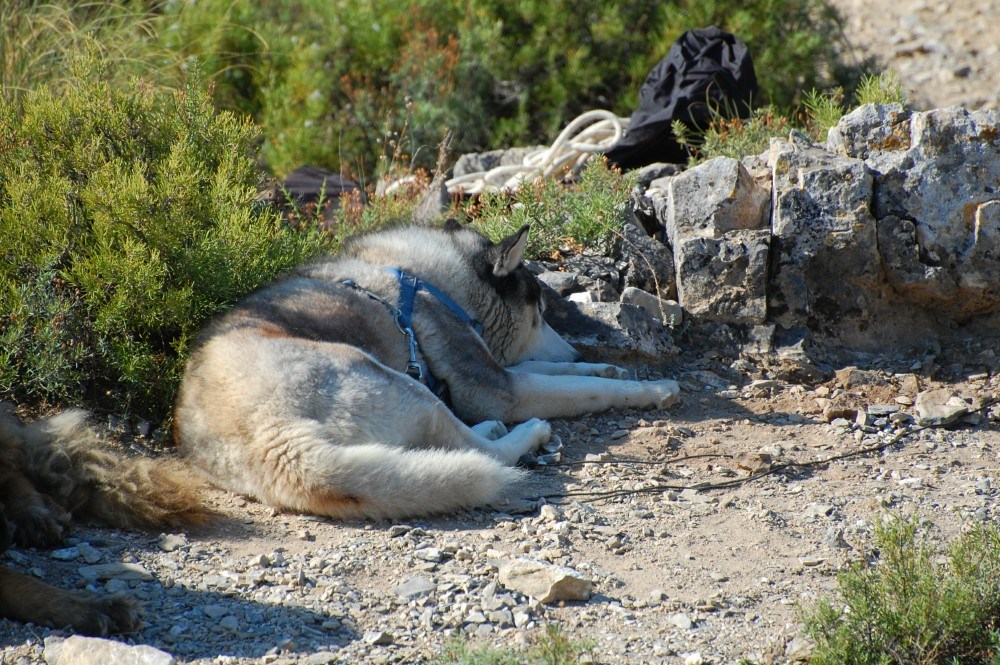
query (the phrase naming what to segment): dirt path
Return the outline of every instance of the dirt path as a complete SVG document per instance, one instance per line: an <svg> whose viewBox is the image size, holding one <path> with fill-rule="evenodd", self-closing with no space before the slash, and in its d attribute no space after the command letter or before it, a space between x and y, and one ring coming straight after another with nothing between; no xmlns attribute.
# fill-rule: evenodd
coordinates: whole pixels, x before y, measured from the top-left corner
<svg viewBox="0 0 1000 665"><path fill-rule="evenodd" d="M997 488L1000 483L1000 425L994 420L914 433L884 451L772 475L710 492L664 488L745 479L750 471L786 461L815 461L883 442L900 428L883 427L875 414L865 426L829 423L821 408L840 408L852 423L851 408L896 407L911 415L914 387L950 386L973 398L1000 397L999 351L984 344L940 357L859 357L861 373L811 386L774 380L766 368L690 352L661 368L645 368L642 374L675 376L684 382L683 402L668 412L620 412L554 424L566 447L566 466L535 472L511 503L499 510L397 524L336 522L274 513L267 508L220 492L211 496L228 520L210 529L161 537L90 528L78 529L62 551L12 551L9 562L56 583L136 594L147 612L145 629L127 641L162 648L183 663L408 663L428 660L456 635L477 644L514 646L530 642L547 625L558 622L572 637L593 642L596 661L604 663L729 663L745 657L763 662L793 660L801 650L797 608L833 591L839 568L866 555L873 523L884 515L920 513L934 525L934 535L948 539L970 522L1000 519ZM1000 20L1000 0L889 2L833 0L848 18L848 38L861 55L873 55L898 72L920 109L951 105L1000 109L1000 47L993 33ZM588 602L545 605L498 586L496 564L519 556L570 566L595 582L595 596ZM0 620L0 664L43 663L44 641L62 633ZM82 572L88 564L122 562L138 563L150 573L146 580L88 580ZM542 506L533 498L547 493L622 491L622 496L579 495Z"/></svg>
<svg viewBox="0 0 1000 665"><path fill-rule="evenodd" d="M1000 41L996 38L1000 19L1000 0L905 0L899 3L880 0L830 0L846 19L846 36L857 58L874 57L884 66L894 70L900 75L914 105L921 110L957 105L971 108L1000 109Z"/></svg>
<svg viewBox="0 0 1000 665"><path fill-rule="evenodd" d="M557 623L574 638L591 640L600 663L729 663L745 657L762 662L788 661L801 649L797 608L833 591L838 569L864 556L873 524L885 515L918 513L933 523L935 537L949 538L971 521L1000 519L997 497L1000 425L975 418L957 428L917 431L881 452L784 472L714 491L681 490L699 483L735 481L782 461L811 462L880 443L913 424L903 415L879 415L898 407L906 415L915 387L951 386L973 399L1000 397L996 351L982 346L948 359L867 357L867 368L812 386L773 379L781 372L739 361L686 353L668 367L641 370L648 379L664 374L679 377L684 388L682 403L666 412L618 412L553 424L566 446L564 466L534 473L508 506L445 518L389 523L338 523L309 517L273 514L268 508L219 492L211 496L228 520L212 528L162 538L98 529L80 529L69 542L69 552L16 552L12 562L56 582L83 586L85 561L73 556L72 545L89 544L103 562L139 563L151 576L146 580L104 580L91 584L99 589L137 594L146 609L146 628L128 641L160 647L186 663L412 663L432 659L456 635L473 643L512 646L531 642L547 624ZM569 566L594 582L595 594L589 601L545 605L497 584L497 563L519 557ZM0 622L3 663L43 663L43 639L57 632ZM875 413L865 426L826 419L858 408ZM540 505L538 495L591 492ZM592 493L623 490L624 495L608 497Z"/></svg>

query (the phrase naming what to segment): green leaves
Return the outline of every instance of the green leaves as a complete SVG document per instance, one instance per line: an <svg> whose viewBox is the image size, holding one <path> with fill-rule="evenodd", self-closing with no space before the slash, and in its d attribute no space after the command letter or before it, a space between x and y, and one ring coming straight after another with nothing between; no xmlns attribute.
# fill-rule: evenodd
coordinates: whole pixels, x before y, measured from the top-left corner
<svg viewBox="0 0 1000 665"><path fill-rule="evenodd" d="M496 241L511 234L525 224L532 224L526 252L529 258L552 256L568 245L577 249L607 240L621 229L628 217L627 206L631 189L635 181L635 174L623 174L608 167L604 160L594 160L584 168L577 183L566 185L552 178L546 177L524 184L513 193L501 192L483 195L480 207L476 212L476 224L487 236Z"/></svg>
<svg viewBox="0 0 1000 665"><path fill-rule="evenodd" d="M24 396L71 402L87 401L121 412L137 411L147 418L161 418L168 412L181 371L180 351L190 348L194 335L210 317L281 271L324 249L324 236L291 231L272 210L255 205L259 174L251 148L258 131L249 121L215 110L196 74L179 93L164 92L136 81L126 88L118 88L102 77L100 67L93 62L61 89L43 88L24 97L20 113L4 114L0 126L6 139L0 146L0 323L4 352L0 357L0 389Z"/></svg>
<svg viewBox="0 0 1000 665"><path fill-rule="evenodd" d="M993 525L974 525L946 549L932 544L928 530L914 518L891 517L877 527L873 541L879 560L871 566L854 565L838 576L838 599L821 601L805 615L806 630L817 643L810 662L818 664L905 664L972 663L995 664L1000 655L1000 532Z"/></svg>

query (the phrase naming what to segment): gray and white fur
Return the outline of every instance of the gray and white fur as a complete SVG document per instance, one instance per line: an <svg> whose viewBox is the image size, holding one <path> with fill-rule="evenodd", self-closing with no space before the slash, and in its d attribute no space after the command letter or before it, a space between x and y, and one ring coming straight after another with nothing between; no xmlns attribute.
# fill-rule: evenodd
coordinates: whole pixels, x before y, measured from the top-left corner
<svg viewBox="0 0 1000 665"><path fill-rule="evenodd" d="M348 243L341 255L313 262L246 298L205 330L188 363L174 413L175 438L183 454L220 486L286 510L343 518L393 518L445 512L491 503L524 472L513 468L519 458L550 439L550 425L541 419L573 416L619 407L664 409L678 399L676 381L628 381L626 369L587 362L543 320L544 300L538 283L522 264L528 227L495 244L478 232L451 223L445 228L403 227L359 237ZM404 371L410 356L407 340L397 327L389 307L368 294L395 305L401 285L385 268L398 267L437 287L484 326L482 337L430 293L416 292L412 322L423 367L448 386L451 407ZM508 432L501 423L521 423Z"/></svg>

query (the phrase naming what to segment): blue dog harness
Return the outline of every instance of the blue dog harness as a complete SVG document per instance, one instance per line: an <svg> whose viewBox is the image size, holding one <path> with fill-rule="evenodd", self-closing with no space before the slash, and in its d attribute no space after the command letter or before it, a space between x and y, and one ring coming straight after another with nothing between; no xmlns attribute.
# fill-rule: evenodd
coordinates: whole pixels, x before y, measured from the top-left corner
<svg viewBox="0 0 1000 665"><path fill-rule="evenodd" d="M395 267L385 267L384 270L395 277L400 285L400 290L397 305L393 305L384 299L359 286L354 280L343 280L343 284L356 290L384 305L393 317L398 329L408 338L409 358L405 371L407 375L423 383L435 394L443 392L446 386L432 375L429 368L425 371L417 359L419 347L412 325L413 310L417 291L424 290L445 306L463 322L470 326L481 337L483 333L483 326L479 321L469 316L458 304L439 289L417 276Z"/></svg>

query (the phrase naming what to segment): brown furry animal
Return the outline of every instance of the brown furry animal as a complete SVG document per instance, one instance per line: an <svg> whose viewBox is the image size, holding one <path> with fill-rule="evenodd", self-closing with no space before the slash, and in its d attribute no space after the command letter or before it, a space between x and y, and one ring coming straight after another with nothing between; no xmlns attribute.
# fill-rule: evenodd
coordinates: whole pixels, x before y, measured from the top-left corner
<svg viewBox="0 0 1000 665"><path fill-rule="evenodd" d="M209 514L199 498L198 485L190 469L173 460L126 457L111 448L87 425L85 411L70 410L26 426L15 417L11 404L0 403L0 553L13 544L47 548L61 542L72 518L93 519L112 526L157 528L202 522ZM58 627L69 626L82 633L100 635L138 630L140 611L133 599L120 595L103 597L84 591L60 589L8 568L0 568L0 617Z"/></svg>

